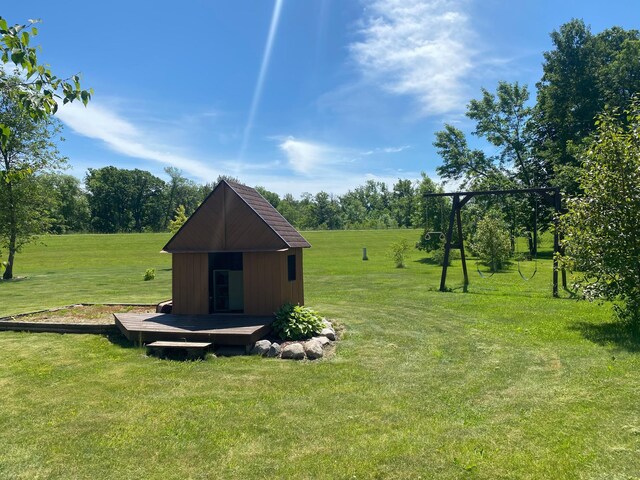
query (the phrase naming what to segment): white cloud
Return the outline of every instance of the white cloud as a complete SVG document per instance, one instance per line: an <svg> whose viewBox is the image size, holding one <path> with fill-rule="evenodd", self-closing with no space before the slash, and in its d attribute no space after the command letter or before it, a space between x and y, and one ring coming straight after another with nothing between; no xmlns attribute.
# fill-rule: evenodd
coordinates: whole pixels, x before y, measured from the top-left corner
<svg viewBox="0 0 640 480"><path fill-rule="evenodd" d="M397 147L383 147L370 150L361 153L366 156L375 154L384 153L386 154L399 153L412 147L409 145L404 145Z"/></svg>
<svg viewBox="0 0 640 480"><path fill-rule="evenodd" d="M77 134L102 141L109 148L118 153L129 157L153 161L180 168L190 175L204 182L214 180L218 174L218 170L202 161L190 157L180 152L176 148L165 145L153 138L153 136L105 105L93 101L86 108L76 102L62 106L57 115L63 122Z"/></svg>
<svg viewBox="0 0 640 480"><path fill-rule="evenodd" d="M288 160L289 165L295 172L307 175L325 169L329 166L341 163L346 163L348 150L321 144L307 141L299 140L291 136L282 140L278 147L285 153Z"/></svg>
<svg viewBox="0 0 640 480"><path fill-rule="evenodd" d="M465 97L463 81L472 68L472 33L467 15L461 11L464 0L374 0L366 10L368 15L360 32L362 40L350 45L351 55L367 79L380 85L388 92L415 97L420 105L421 114L425 116L455 111L464 108Z"/></svg>

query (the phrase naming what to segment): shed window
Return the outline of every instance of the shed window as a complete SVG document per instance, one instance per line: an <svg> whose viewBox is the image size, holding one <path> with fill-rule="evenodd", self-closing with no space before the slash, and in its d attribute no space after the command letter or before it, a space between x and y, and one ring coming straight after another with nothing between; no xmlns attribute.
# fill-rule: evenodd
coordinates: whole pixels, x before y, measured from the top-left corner
<svg viewBox="0 0 640 480"><path fill-rule="evenodd" d="M294 255L288 255L287 261L288 265L288 280L291 281L295 281L296 279L296 256Z"/></svg>

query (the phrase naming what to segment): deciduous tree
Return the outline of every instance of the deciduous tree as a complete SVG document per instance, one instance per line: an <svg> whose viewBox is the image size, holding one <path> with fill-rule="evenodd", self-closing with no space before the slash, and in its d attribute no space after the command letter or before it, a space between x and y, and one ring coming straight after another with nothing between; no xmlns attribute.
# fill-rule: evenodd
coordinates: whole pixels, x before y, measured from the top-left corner
<svg viewBox="0 0 640 480"><path fill-rule="evenodd" d="M637 328L640 324L640 237L637 232L640 221L640 99L636 98L627 111L612 110L600 115L596 121L597 131L585 153L583 167L579 180L584 195L568 200L568 213L561 218L566 253L562 260L571 268L580 272L577 281L586 299L604 299L620 301L616 306L620 318L631 321Z"/></svg>
<svg viewBox="0 0 640 480"><path fill-rule="evenodd" d="M480 183L486 188L495 188L507 179L522 187L545 184L546 180L543 170L533 157L531 153L533 135L530 123L532 110L528 105L529 93L527 87L500 81L494 94L483 88L481 98L470 101L465 114L477 124L472 134L484 139L497 148L497 155L489 155L482 150L469 148L465 133L451 125L445 123L445 129L436 133L436 140L434 144L443 160L442 165L437 168L437 173L446 180L462 181L462 186L476 190Z"/></svg>
<svg viewBox="0 0 640 480"><path fill-rule="evenodd" d="M79 75L74 75L65 79L54 75L48 66L39 62L37 47L31 45L31 39L38 33L33 20L26 24L18 24L11 26L0 16L0 101L2 105L2 117L0 121L0 142L3 164L0 174L0 235L8 251L8 258L3 278L8 279L13 278L13 265L16 253L23 244L33 239L35 234L42 232L48 223L46 212L41 209L48 197L40 196L38 185L33 176L40 171L46 171L55 168L61 160L51 140L56 127L49 117L57 112L59 100L64 104L78 99L86 105L91 98L92 90L82 90ZM7 73L12 68L18 76L12 76Z"/></svg>
<svg viewBox="0 0 640 480"><path fill-rule="evenodd" d="M59 131L60 125L50 117L32 117L15 100L15 96L2 94L7 90L0 90L0 124L9 128L11 133L0 145L0 245L7 250L7 263L3 276L4 280L13 278L15 256L25 244L33 240L37 235L46 231L50 223L49 212L51 197L44 193L42 187L36 180L36 173L49 172L59 167L66 161L58 152L54 139ZM5 79L5 86L20 81L16 78L9 79Z"/></svg>
<svg viewBox="0 0 640 480"><path fill-rule="evenodd" d="M577 193L580 164L580 153L596 128L594 119L607 105L611 107L626 108L633 94L640 90L640 31L614 27L594 35L584 21L574 19L550 34L554 48L544 53L543 75L537 86L537 103L535 109L535 155L543 161L546 169L553 178L553 183L568 193Z"/></svg>

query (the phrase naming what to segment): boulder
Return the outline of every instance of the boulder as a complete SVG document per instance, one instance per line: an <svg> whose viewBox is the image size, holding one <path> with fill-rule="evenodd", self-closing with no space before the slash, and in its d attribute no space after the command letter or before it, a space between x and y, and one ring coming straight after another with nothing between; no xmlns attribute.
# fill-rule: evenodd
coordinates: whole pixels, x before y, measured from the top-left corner
<svg viewBox="0 0 640 480"><path fill-rule="evenodd" d="M304 348L301 344L297 343L293 343L286 346L282 349L281 358L284 359L288 359L301 360L305 358Z"/></svg>
<svg viewBox="0 0 640 480"><path fill-rule="evenodd" d="M336 340L336 336L335 331L331 328L325 328L321 331L320 336L324 336L328 338L329 340L334 341Z"/></svg>
<svg viewBox="0 0 640 480"><path fill-rule="evenodd" d="M280 354L282 350L281 346L277 343L275 342L273 343L272 343L266 355L268 357L278 357Z"/></svg>
<svg viewBox="0 0 640 480"><path fill-rule="evenodd" d="M325 328L333 328L333 327L332 323L325 318L322 319L322 323L324 327Z"/></svg>
<svg viewBox="0 0 640 480"><path fill-rule="evenodd" d="M313 340L315 340L319 341L323 348L324 347L332 342L325 336L316 336L318 337L313 337Z"/></svg>
<svg viewBox="0 0 640 480"><path fill-rule="evenodd" d="M315 339L307 341L304 345L304 352L308 359L312 360L324 357L323 356L323 347L320 341Z"/></svg>
<svg viewBox="0 0 640 480"><path fill-rule="evenodd" d="M253 347L250 352L253 355L258 355L262 356L266 355L269 351L272 344L269 340L258 340Z"/></svg>

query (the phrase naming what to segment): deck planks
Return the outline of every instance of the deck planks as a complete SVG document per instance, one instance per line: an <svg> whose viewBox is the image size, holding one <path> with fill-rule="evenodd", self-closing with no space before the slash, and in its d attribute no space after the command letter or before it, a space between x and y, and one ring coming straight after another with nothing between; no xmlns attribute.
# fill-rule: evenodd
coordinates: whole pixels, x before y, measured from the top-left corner
<svg viewBox="0 0 640 480"><path fill-rule="evenodd" d="M183 315L152 313L145 314L127 313L114 314L115 322L122 333L131 341L142 343L161 340L167 341L176 340L214 343L214 345L249 345L270 333L274 318L269 316L225 315L220 314L210 315Z"/></svg>

